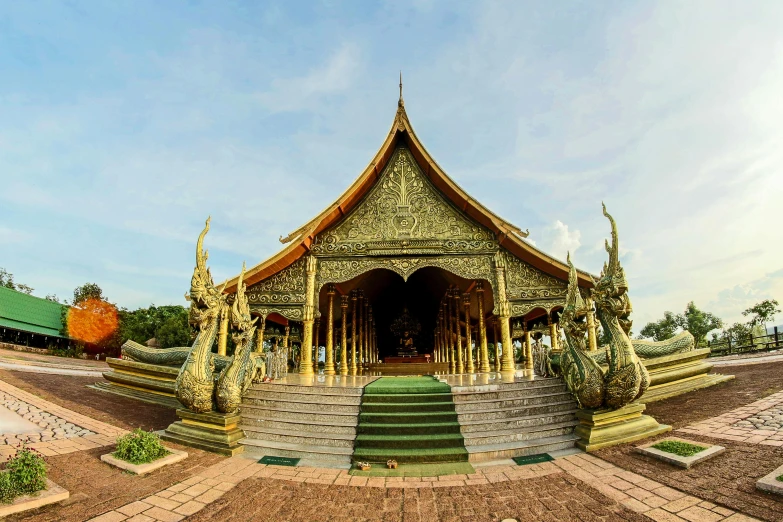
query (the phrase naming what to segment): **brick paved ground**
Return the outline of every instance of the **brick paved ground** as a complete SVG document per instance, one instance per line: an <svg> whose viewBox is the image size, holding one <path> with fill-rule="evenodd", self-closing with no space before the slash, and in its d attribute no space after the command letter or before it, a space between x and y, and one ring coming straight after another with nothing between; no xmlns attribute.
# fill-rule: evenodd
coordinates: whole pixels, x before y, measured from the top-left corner
<svg viewBox="0 0 783 522"><path fill-rule="evenodd" d="M777 414L783 407L783 392L778 392L747 405L734 409L719 416L705 419L677 431L683 433L703 435L720 439L779 447L783 446L783 431L776 420ZM751 420L758 420L763 423L768 422L770 426L763 426L759 429L752 424ZM773 422L776 427L772 427Z"/></svg>
<svg viewBox="0 0 783 522"><path fill-rule="evenodd" d="M0 370L0 380L26 391L57 405L99 421L128 430L140 427L146 430L156 430L165 428L177 419L174 411L169 408L140 402L135 400L96 390L87 387L100 379L89 377L16 372Z"/></svg>

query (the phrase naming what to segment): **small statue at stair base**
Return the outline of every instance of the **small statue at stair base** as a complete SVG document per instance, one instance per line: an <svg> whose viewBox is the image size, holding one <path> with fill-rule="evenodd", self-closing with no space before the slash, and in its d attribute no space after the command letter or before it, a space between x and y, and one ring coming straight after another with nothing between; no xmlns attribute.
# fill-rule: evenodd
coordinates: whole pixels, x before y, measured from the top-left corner
<svg viewBox="0 0 783 522"><path fill-rule="evenodd" d="M538 332L532 335L532 344L531 349L533 360L534 373L542 377L549 377L554 375L550 360L551 347L544 345L542 341L543 335Z"/></svg>
<svg viewBox="0 0 783 522"><path fill-rule="evenodd" d="M646 390L649 385L649 375L637 356L628 335L631 325L630 315L632 308L628 294L628 284L622 267L619 261L619 242L615 221L603 206L603 213L610 221L612 228L612 244L606 243L609 260L604 266L600 277L590 292L596 307L596 314L609 340L606 350L608 369L605 375L599 364L587 353L585 335L587 326L584 320L588 309L578 289L576 271L569 258L569 284L565 308L560 320L566 339L565 348L561 358L561 366L565 381L582 408L599 408L618 409L638 399Z"/></svg>

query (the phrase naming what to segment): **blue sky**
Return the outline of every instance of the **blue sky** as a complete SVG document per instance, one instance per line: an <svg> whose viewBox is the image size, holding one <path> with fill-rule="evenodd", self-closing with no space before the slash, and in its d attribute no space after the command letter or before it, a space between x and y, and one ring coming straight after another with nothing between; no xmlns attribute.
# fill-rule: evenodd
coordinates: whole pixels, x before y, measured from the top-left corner
<svg viewBox="0 0 783 522"><path fill-rule="evenodd" d="M766 297L783 298L783 242L778 240L783 190L783 2L484 2L411 1L357 2L16 2L0 0L0 264L40 295L70 296L75 286L94 280L120 306L185 303L197 236L207 215L213 216L207 243L213 274L219 280L237 273L244 259L250 267L280 249L278 241L333 201L366 166L385 138L396 110L398 73L403 69L406 107L419 137L450 176L493 211L526 230L537 247L563 259L568 249L578 266L597 273L605 257L601 244L610 231L600 207L602 199L618 221L623 259L629 278L637 328L668 310L681 311L689 299L730 321L739 320L741 310Z"/></svg>

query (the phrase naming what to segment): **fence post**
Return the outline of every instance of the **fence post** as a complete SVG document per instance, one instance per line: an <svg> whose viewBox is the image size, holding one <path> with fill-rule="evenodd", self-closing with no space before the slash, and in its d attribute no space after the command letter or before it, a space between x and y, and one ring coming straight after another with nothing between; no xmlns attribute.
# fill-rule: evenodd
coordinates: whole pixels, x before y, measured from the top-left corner
<svg viewBox="0 0 783 522"><path fill-rule="evenodd" d="M778 327L776 326L775 325L774 330L775 346L777 347L779 346L779 342Z"/></svg>
<svg viewBox="0 0 783 522"><path fill-rule="evenodd" d="M730 354L732 349L731 342L731 338L730 334L727 338L728 342L728 353Z"/></svg>

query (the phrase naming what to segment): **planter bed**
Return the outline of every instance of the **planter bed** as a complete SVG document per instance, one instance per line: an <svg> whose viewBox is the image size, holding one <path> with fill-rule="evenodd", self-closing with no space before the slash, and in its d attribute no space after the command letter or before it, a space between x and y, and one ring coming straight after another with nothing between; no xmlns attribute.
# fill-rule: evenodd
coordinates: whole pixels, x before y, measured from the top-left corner
<svg viewBox="0 0 783 522"><path fill-rule="evenodd" d="M140 464L134 464L120 459L111 454L105 454L100 457L102 461L114 466L131 472L138 475L145 474L170 464L176 463L188 457L188 453L186 452L169 448L165 449L170 453L163 457L148 463Z"/></svg>
<svg viewBox="0 0 783 522"><path fill-rule="evenodd" d="M17 497L11 504L0 504L0 518L16 513L39 508L46 505L66 500L69 496L69 492L48 479L46 480L47 488L35 494Z"/></svg>
<svg viewBox="0 0 783 522"><path fill-rule="evenodd" d="M668 437L661 440L644 444L636 448L637 452L682 468L689 468L693 465L713 457L725 451L725 447L701 443L673 437ZM699 446L705 449L688 455L683 455L652 447L665 442L680 443L685 449L689 446Z"/></svg>
<svg viewBox="0 0 783 522"><path fill-rule="evenodd" d="M756 483L756 488L763 491L780 495L783 495L783 481L776 480L777 478L783 476L783 466L780 466L772 472L758 480Z"/></svg>

